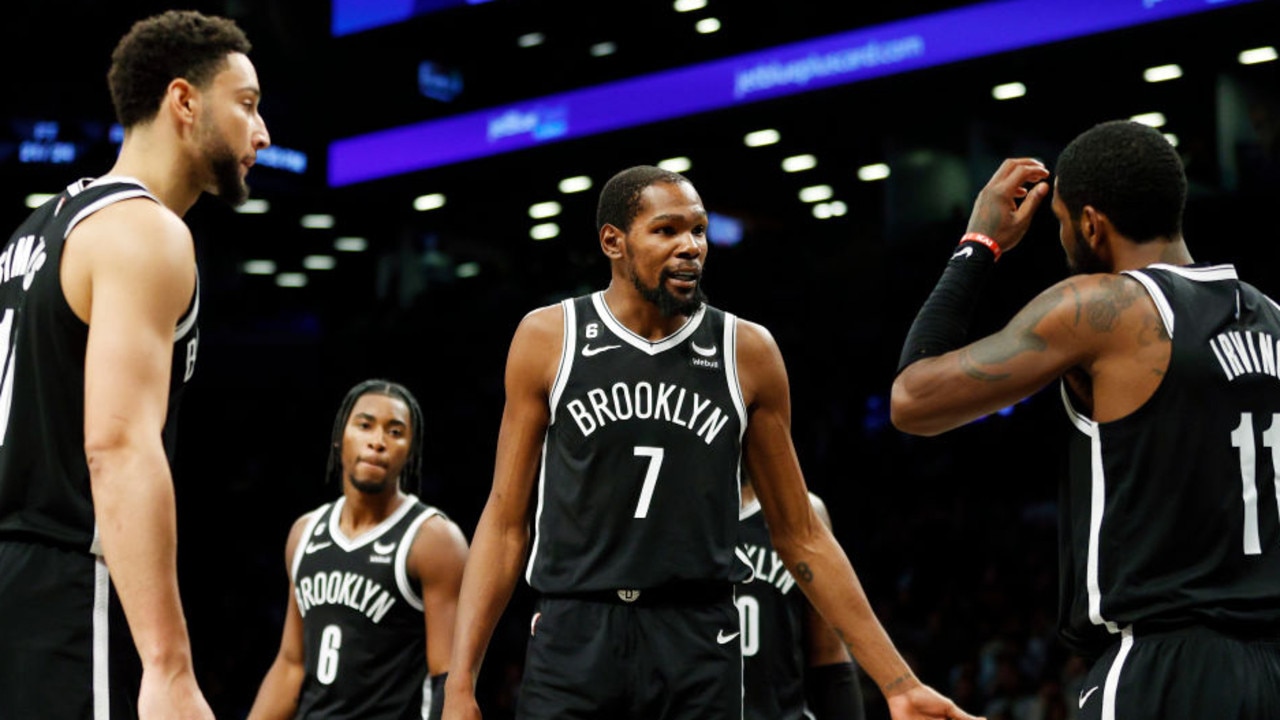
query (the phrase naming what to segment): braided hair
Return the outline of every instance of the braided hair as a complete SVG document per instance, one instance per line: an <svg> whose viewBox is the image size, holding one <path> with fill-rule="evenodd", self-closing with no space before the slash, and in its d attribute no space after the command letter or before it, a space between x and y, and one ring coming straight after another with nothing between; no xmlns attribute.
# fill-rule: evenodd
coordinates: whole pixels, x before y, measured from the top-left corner
<svg viewBox="0 0 1280 720"><path fill-rule="evenodd" d="M410 410L411 442L409 451L399 479L400 489L415 489L419 491L422 479L422 449L424 433L422 412L419 403L411 392L401 384L383 379L368 379L357 384L348 391L334 419L325 477L326 483L336 478L341 486L342 461L341 448L346 426L356 402L365 395L381 395L402 400Z"/></svg>

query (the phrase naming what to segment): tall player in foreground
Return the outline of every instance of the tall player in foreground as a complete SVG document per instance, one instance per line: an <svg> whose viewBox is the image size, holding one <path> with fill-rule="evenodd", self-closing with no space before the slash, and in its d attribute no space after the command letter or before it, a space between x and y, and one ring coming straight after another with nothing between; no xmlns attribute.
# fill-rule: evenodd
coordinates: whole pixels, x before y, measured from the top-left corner
<svg viewBox="0 0 1280 720"><path fill-rule="evenodd" d="M247 38L231 20L174 10L137 22L114 49L107 83L125 136L116 162L104 177L77 181L31 214L0 253L0 338L3 361L0 402L0 718L212 718L198 685L177 580L174 486L171 473L179 399L196 366L199 293L192 234L181 218L205 191L237 204L247 198L246 173L270 138L258 108L260 89Z"/></svg>
<svg viewBox="0 0 1280 720"><path fill-rule="evenodd" d="M803 589L882 689L895 718L970 718L915 677L875 617L845 554L813 510L790 437L789 387L781 354L767 329L705 304L700 284L707 253L707 212L686 177L644 165L619 172L603 187L597 215L600 247L611 263L611 283L605 290L532 311L522 320L511 342L505 378L506 396L491 493L479 522L463 581L444 717L454 720L480 717L474 691L485 649L521 574L539 594L516 711L518 718L643 718L647 720L741 718L741 653L734 586L748 578L750 569L735 556L742 465L755 484L777 548Z"/></svg>

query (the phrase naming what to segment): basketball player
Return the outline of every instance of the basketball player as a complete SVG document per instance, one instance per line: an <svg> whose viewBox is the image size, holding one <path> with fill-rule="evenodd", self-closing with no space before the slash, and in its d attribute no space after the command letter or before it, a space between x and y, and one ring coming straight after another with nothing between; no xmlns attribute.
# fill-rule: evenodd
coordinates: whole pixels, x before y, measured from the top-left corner
<svg viewBox="0 0 1280 720"><path fill-rule="evenodd" d="M439 718L451 646L458 593L468 548L460 527L434 507L425 505L405 488L420 486L424 431L419 403L403 385L373 378L356 385L347 394L333 424L327 475L340 477L342 497L298 518L287 537L285 557L291 587L279 653L264 679L249 715L250 720L321 718L329 720L389 720Z"/></svg>
<svg viewBox="0 0 1280 720"><path fill-rule="evenodd" d="M800 591L775 550L750 480L743 483L738 548L753 567L754 579L738 589L736 600L741 621L745 720L862 720L865 714L857 670L839 637ZM830 529L831 521L824 502L811 492L809 497L818 518Z"/></svg>
<svg viewBox="0 0 1280 720"><path fill-rule="evenodd" d="M197 350L198 281L192 235L181 218L204 191L236 204L247 198L246 173L270 138L258 108L259 84L245 35L231 20L175 10L137 22L114 49L107 82L125 138L116 161L105 176L77 181L31 214L0 252L0 502L0 718L212 718L193 672L190 644L177 584L174 491L171 469L178 401L194 370Z"/></svg>
<svg viewBox="0 0 1280 720"><path fill-rule="evenodd" d="M534 310L522 320L510 345L505 381L506 397L491 493L476 530L461 592L445 714L453 720L480 716L473 692L485 649L523 569L526 580L539 594L516 711L518 718L741 718L741 654L734 586L751 572L735 555L741 466L752 475L781 558L888 697L895 717L970 717L916 679L873 614L849 562L825 525L814 514L789 435L789 390L782 357L765 328L704 304L700 283L707 250L707 214L693 186L681 175L642 165L617 173L601 191L597 221L600 246L610 261L612 278L608 289Z"/></svg>
<svg viewBox="0 0 1280 720"><path fill-rule="evenodd" d="M892 420L897 427L912 434L936 435L1014 403L1058 379L1071 430L1068 482L1061 492L1061 633L1068 646L1095 661L1076 702L1084 720L1100 718L1275 718L1280 711L1280 524L1275 467L1280 458L1280 385L1275 364L1280 314L1274 302L1238 276L1235 266L1194 263L1181 231L1187 183L1180 157L1159 131L1127 120L1099 124L1076 137L1058 157L1051 204L1073 276L1044 290L997 333L964 345L973 301L1000 255L1019 244L1039 204L1050 195L1049 169L1030 157L1005 160L978 196L965 235L907 336L892 394Z"/></svg>

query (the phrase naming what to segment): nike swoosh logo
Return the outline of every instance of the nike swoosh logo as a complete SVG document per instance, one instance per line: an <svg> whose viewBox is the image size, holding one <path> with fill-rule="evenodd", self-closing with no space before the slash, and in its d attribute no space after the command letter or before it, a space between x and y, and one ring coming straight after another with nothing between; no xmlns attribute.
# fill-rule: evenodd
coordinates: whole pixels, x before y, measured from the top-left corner
<svg viewBox="0 0 1280 720"><path fill-rule="evenodd" d="M1088 699L1098 688L1098 686L1094 686L1086 692L1082 691L1078 702L1078 706L1082 709Z"/></svg>
<svg viewBox="0 0 1280 720"><path fill-rule="evenodd" d="M307 545L303 554L310 554L332 545L332 542L326 542L328 541L319 543L314 542Z"/></svg>
<svg viewBox="0 0 1280 720"><path fill-rule="evenodd" d="M376 553L385 555L391 553L396 547L395 542L384 544L376 542L373 545L373 549Z"/></svg>
<svg viewBox="0 0 1280 720"><path fill-rule="evenodd" d="M736 631L726 635L724 631L720 630L717 635L716 641L722 645L730 642L739 636L740 633Z"/></svg>
<svg viewBox="0 0 1280 720"><path fill-rule="evenodd" d="M582 356L589 357L614 349L621 347L620 345L607 345L593 348L589 345L585 345L582 350Z"/></svg>
<svg viewBox="0 0 1280 720"><path fill-rule="evenodd" d="M709 349L701 347L693 341L691 344L692 349L701 356L708 357L714 356L718 348L714 345L709 348Z"/></svg>
<svg viewBox="0 0 1280 720"><path fill-rule="evenodd" d="M967 246L959 249L953 254L952 258L955 258L971 256L973 253L973 248Z"/></svg>

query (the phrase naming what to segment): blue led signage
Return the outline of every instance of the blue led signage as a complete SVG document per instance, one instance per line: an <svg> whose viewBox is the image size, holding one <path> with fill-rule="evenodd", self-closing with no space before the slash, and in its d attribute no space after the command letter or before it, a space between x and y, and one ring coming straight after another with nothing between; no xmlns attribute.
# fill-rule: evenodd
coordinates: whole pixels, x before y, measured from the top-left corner
<svg viewBox="0 0 1280 720"><path fill-rule="evenodd" d="M328 147L328 182L335 187L466 161L544 144L930 67L1260 0L999 0L778 47L687 67L454 116L337 140Z"/></svg>

